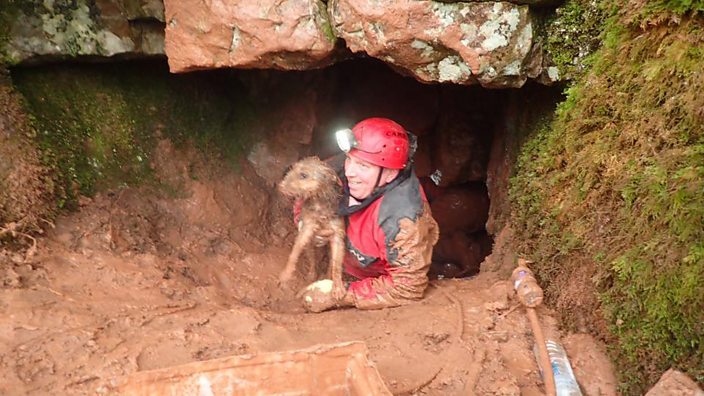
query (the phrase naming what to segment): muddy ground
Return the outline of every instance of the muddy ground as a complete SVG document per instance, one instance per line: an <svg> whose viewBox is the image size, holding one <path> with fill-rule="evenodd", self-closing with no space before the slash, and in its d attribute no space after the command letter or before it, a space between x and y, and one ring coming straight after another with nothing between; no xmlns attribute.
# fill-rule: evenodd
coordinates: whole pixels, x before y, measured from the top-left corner
<svg viewBox="0 0 704 396"><path fill-rule="evenodd" d="M166 141L162 141L153 162L157 182L148 187L116 189L82 200L80 211L59 218L30 257L3 251L0 285L0 394L83 394L110 393L112 386L131 373L227 356L306 348L314 345L356 340L364 341L385 383L394 394L461 395L542 395L542 385L532 350L533 339L527 317L511 296L510 282L489 271L469 279L433 281L424 300L404 307L374 311L348 309L306 315L293 295L305 282L301 278L291 289L281 290L275 281L286 260L294 232L286 204L244 164L237 170L209 166L194 151L178 152ZM560 335L548 308L538 310L549 335L562 337L586 395L615 395L615 382L603 346L587 335Z"/></svg>

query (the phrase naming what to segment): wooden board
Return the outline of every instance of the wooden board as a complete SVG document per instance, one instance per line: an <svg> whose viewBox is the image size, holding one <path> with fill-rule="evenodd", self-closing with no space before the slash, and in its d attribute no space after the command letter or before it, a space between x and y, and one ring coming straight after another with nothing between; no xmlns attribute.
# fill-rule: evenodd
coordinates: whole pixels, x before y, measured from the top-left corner
<svg viewBox="0 0 704 396"><path fill-rule="evenodd" d="M128 395L197 395L201 396L222 395L391 395L374 366L367 358L367 347L362 341L328 345L321 345L303 350L236 356L198 362L167 368L135 373L120 380L116 393Z"/></svg>

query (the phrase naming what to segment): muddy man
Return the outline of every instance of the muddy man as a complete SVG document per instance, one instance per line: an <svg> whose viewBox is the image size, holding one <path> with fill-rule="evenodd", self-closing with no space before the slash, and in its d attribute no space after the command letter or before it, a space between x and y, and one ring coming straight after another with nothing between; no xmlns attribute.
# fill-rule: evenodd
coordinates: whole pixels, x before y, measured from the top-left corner
<svg viewBox="0 0 704 396"><path fill-rule="evenodd" d="M413 170L412 159L415 148L415 137L394 121L383 118L369 118L358 123L353 128L337 132L336 137L341 150L346 154L340 177L344 187L344 193L340 203L339 212L346 220L346 243L347 251L344 258L344 270L348 279L344 295L340 298L335 298L331 280L322 280L309 285L302 294L303 304L309 311L316 312L338 307L352 306L363 309L374 309L396 306L422 298L428 283L427 273L430 265L433 247L439 236L438 226L432 216L429 204Z"/></svg>

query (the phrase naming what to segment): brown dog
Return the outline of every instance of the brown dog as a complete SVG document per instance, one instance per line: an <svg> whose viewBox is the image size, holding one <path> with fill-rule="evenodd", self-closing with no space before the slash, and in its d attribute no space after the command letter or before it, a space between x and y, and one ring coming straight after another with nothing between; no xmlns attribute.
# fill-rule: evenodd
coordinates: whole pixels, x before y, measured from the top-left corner
<svg viewBox="0 0 704 396"><path fill-rule="evenodd" d="M302 202L298 225L299 231L285 268L279 276L279 280L283 283L288 282L293 274L302 251L314 240L319 247L327 241L330 245L330 270L333 283L333 297L340 299L345 295L345 289L342 280L342 265L345 249L344 243L345 233L345 226L344 221L336 212L341 196L341 188L339 180L334 170L328 165L316 157L307 157L295 163L279 184L278 188L285 195ZM315 274L315 265L311 255L309 274Z"/></svg>

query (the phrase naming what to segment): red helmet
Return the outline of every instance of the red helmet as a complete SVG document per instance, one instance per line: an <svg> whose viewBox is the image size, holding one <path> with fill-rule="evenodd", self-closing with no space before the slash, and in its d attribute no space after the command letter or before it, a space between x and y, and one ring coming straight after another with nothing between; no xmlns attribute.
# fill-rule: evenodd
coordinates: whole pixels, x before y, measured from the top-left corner
<svg viewBox="0 0 704 396"><path fill-rule="evenodd" d="M353 157L373 164L381 167L393 169L403 169L406 165L408 161L409 145L409 140L408 135L404 128L397 123L389 119L383 118L368 118L358 123L351 129L356 143L349 151L349 155Z"/></svg>

